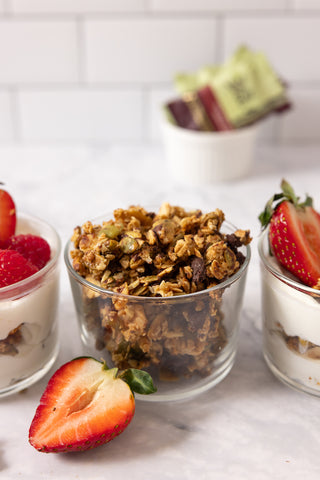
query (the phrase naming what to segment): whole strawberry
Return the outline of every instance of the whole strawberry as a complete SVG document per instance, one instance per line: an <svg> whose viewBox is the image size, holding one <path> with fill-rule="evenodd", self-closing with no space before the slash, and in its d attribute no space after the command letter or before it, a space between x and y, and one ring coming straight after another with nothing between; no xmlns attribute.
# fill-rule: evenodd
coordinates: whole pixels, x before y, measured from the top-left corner
<svg viewBox="0 0 320 480"><path fill-rule="evenodd" d="M41 237L35 235L29 234L21 235L23 234L10 237L6 244L6 248L10 250L14 250L18 252L22 255L34 265L39 269L43 268L46 265L50 258L51 253L50 251L50 247L47 241Z"/></svg>
<svg viewBox="0 0 320 480"><path fill-rule="evenodd" d="M82 451L105 444L120 434L129 424L135 414L135 403L133 391L143 394L148 394L156 391L151 378L147 373L139 370L131 369L126 370L118 375L118 368L108 369L105 364L90 357L79 357L61 366L51 378L42 396L29 430L29 443L40 452L50 453Z"/></svg>
<svg viewBox="0 0 320 480"><path fill-rule="evenodd" d="M7 250L0 250L0 288L16 283L32 275L38 271L38 268L22 256L19 252Z"/></svg>
<svg viewBox="0 0 320 480"><path fill-rule="evenodd" d="M320 290L320 215L313 207L313 199L307 195L305 201L301 202L288 182L283 180L281 184L282 192L273 196L267 203L264 211L260 214L259 219L263 229L269 224L269 239L271 251L284 268L288 270L306 285Z"/></svg>
<svg viewBox="0 0 320 480"><path fill-rule="evenodd" d="M15 234L16 222L16 211L14 202L12 198L9 193L2 189L0 189L0 248L2 248L10 237Z"/></svg>

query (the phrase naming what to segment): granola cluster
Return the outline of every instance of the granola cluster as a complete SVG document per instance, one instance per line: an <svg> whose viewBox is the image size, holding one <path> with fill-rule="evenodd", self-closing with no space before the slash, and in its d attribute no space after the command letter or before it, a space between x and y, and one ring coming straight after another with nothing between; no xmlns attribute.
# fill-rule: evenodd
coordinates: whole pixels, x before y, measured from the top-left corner
<svg viewBox="0 0 320 480"><path fill-rule="evenodd" d="M7 337L1 340L0 341L0 355L6 355L15 356L18 352L18 348L17 348L22 341L23 339L21 331L21 328L23 324L21 324L16 328L10 331Z"/></svg>
<svg viewBox="0 0 320 480"><path fill-rule="evenodd" d="M95 335L97 349L107 349L115 365L121 368L146 368L159 365L163 377L177 377L195 372L205 375L209 373L212 362L226 345L227 339L221 308L222 290L207 290L233 275L244 261L244 257L238 248L250 242L249 231L238 230L229 235L221 233L220 228L224 220L224 213L218 209L209 213L203 213L199 210L188 212L182 208L164 203L157 214L138 206L114 210L114 219L103 222L100 226L87 221L82 227L76 227L72 239L75 248L70 253L74 270L88 281L106 290L106 294L84 287L83 292L84 316L87 328ZM136 297L154 297L152 303ZM196 292L204 292L192 298L185 295ZM125 297L111 294L110 291L126 295Z"/></svg>
<svg viewBox="0 0 320 480"><path fill-rule="evenodd" d="M279 333L284 340L290 350L299 355L303 357L308 358L314 360L320 360L320 346L310 341L302 339L298 336L291 336L287 335L281 324L277 323L278 328L277 333Z"/></svg>

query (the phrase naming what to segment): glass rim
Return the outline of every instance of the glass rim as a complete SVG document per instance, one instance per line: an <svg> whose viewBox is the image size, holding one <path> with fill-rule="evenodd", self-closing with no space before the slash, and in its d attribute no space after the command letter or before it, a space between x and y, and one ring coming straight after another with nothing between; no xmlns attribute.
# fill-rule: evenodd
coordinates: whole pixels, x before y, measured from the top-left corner
<svg viewBox="0 0 320 480"><path fill-rule="evenodd" d="M268 237L269 227L267 227L260 235L258 243L258 251L260 259L268 271L274 276L284 283L301 292L305 293L314 297L320 297L320 290L307 286L300 282L289 277L284 273L278 270L272 265L270 263L263 250L264 243Z"/></svg>
<svg viewBox="0 0 320 480"><path fill-rule="evenodd" d="M0 288L0 300L8 300L9 295L8 294L15 291L17 289L19 292L19 296L28 292L28 286L31 286L30 290L32 290L35 281L48 273L55 265L60 255L61 249L61 241L60 237L54 227L47 222L40 218L32 215L23 213L19 213L17 216L17 220L21 219L29 221L34 221L44 226L50 230L54 237L55 241L55 252L46 265L35 273L28 277L20 281L10 285ZM25 291L21 292L21 287L25 287ZM49 243L51 251L52 251L51 245ZM47 239L43 235L43 238Z"/></svg>
<svg viewBox="0 0 320 480"><path fill-rule="evenodd" d="M88 281L82 277L74 270L69 258L69 254L71 243L72 243L70 238L65 245L64 254L64 260L69 273L76 281L84 286L84 287L89 288L100 294L112 296L129 300L167 303L179 301L186 301L195 297L223 289L233 284L245 273L251 258L251 249L250 245L243 246L246 248L246 255L244 261L237 272L222 282L210 288L187 294L183 294L166 297L156 297L131 295L115 292L98 286ZM234 225L228 221L224 221L223 224L227 225L229 228L236 229ZM96 222L98 218L102 218L102 215L97 218L92 220L92 222Z"/></svg>

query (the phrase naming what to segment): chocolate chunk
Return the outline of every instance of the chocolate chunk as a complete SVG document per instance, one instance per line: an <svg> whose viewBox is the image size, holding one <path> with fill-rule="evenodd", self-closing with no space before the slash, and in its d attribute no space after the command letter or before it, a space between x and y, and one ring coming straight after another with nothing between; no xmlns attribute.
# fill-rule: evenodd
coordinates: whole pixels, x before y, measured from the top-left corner
<svg viewBox="0 0 320 480"><path fill-rule="evenodd" d="M203 327L206 318L206 314L202 312L198 312L194 311L188 315L188 321L187 319L188 325L188 330L193 333L195 333Z"/></svg>
<svg viewBox="0 0 320 480"><path fill-rule="evenodd" d="M191 262L192 274L192 280L197 284L205 280L206 276L205 269L205 264L203 259L198 257L194 256Z"/></svg>
<svg viewBox="0 0 320 480"><path fill-rule="evenodd" d="M238 261L241 266L244 263L245 259L245 257L242 252L238 251L236 253L237 262Z"/></svg>
<svg viewBox="0 0 320 480"><path fill-rule="evenodd" d="M233 251L236 253L237 252L237 248L241 246L242 245L241 241L238 236L237 236L234 234L226 234L226 240L228 245L231 249Z"/></svg>
<svg viewBox="0 0 320 480"><path fill-rule="evenodd" d="M230 249L235 253L237 261L238 261L241 266L245 260L245 256L241 253L243 252L238 251L238 248L242 246L242 244L241 240L237 235L233 234L227 234L226 237L227 244Z"/></svg>

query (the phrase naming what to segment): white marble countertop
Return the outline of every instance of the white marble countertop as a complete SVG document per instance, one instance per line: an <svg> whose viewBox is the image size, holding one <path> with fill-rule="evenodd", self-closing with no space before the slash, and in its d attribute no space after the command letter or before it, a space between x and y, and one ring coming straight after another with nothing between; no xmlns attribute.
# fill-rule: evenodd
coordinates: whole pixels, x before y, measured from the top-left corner
<svg viewBox="0 0 320 480"><path fill-rule="evenodd" d="M40 397L50 376L58 366L80 354L81 350L72 298L65 267L61 260L61 294L59 312L61 350L55 366L45 378L24 392L0 400L0 479L49 479L72 480L125 479L227 479L317 479L320 473L319 398L294 391L280 383L270 372L264 362L261 351L261 321L259 263L256 247L259 228L257 217L269 197L278 190L281 178L286 177L301 194L307 192L313 195L316 205L320 210L320 148L305 146L287 148L260 147L257 152L255 166L251 176L240 181L196 188L179 185L168 179L161 148L135 146L113 148L109 150L66 147L55 148L0 148L1 177L14 197L18 210L44 218L57 228L64 245L74 226L84 220L129 204L158 205L164 201L210 210L218 207L224 210L227 218L241 228L250 228L254 238L252 245L253 253L247 279L237 358L231 373L215 388L187 402L158 404L138 402L133 422L123 434L108 445L81 454L47 455L38 453L28 443L28 430Z"/></svg>

